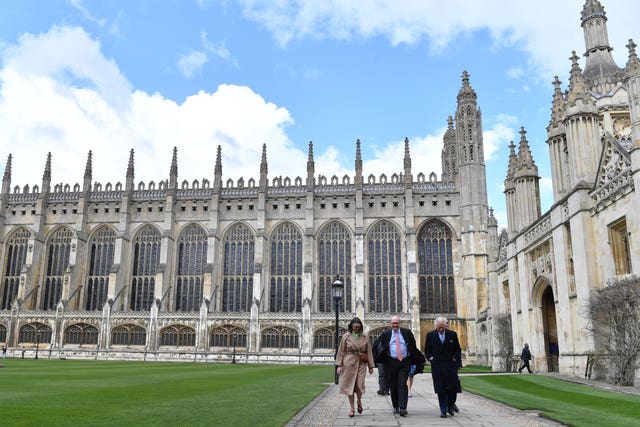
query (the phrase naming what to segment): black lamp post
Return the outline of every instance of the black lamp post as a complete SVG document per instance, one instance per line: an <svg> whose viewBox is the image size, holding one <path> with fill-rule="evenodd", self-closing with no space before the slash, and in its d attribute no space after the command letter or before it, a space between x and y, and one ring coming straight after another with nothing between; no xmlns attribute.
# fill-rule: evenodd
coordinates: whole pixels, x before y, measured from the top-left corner
<svg viewBox="0 0 640 427"><path fill-rule="evenodd" d="M36 327L36 344L35 359L38 359L39 341L40 335L40 330L38 324Z"/></svg>
<svg viewBox="0 0 640 427"><path fill-rule="evenodd" d="M332 292L335 308L335 349L334 360L337 359L338 348L339 342L339 304L343 297L344 286L338 274L332 284ZM337 366L335 366L335 384L338 384L339 379L337 371Z"/></svg>
<svg viewBox="0 0 640 427"><path fill-rule="evenodd" d="M233 344L232 363L235 364L236 362L236 346L237 334L235 331L232 335Z"/></svg>

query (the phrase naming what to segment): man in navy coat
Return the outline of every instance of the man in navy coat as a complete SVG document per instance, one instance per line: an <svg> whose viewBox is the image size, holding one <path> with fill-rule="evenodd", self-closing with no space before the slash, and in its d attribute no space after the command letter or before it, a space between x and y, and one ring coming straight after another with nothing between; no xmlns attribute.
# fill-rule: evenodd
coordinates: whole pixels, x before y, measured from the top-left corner
<svg viewBox="0 0 640 427"><path fill-rule="evenodd" d="M461 392L461 387L457 373L461 349L456 332L446 328L447 323L447 319L439 316L435 321L435 329L426 334L425 353L426 359L430 362L434 389L438 396L440 411L440 417L447 418L447 411L452 417L454 414L454 409L456 393Z"/></svg>

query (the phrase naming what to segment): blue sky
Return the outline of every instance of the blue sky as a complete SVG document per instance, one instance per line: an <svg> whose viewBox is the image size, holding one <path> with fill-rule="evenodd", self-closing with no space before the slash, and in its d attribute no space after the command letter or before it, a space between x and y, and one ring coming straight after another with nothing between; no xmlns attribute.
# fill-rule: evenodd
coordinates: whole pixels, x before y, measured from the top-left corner
<svg viewBox="0 0 640 427"><path fill-rule="evenodd" d="M0 0L0 167L13 154L12 186L40 184L47 151L53 152L52 182L81 183L88 150L93 152L93 180L103 183L123 182L130 148L135 148L136 182L167 179L173 146L178 148L179 180L212 179L217 145L222 145L224 179L258 178L261 146L266 142L270 176L305 176L308 141L313 141L317 175L354 175L355 139L361 139L365 176L402 172L403 138L410 138L413 174L441 172L440 152L448 115L454 115L462 70L468 70L482 110L489 200L502 227L507 225L503 189L510 140L518 142L520 126L524 126L541 176L543 212L552 202L546 135L554 74L567 86L571 51L585 52L579 16L585 1L411 0L294 0L184 0L22 1ZM640 15L640 2L629 0L602 0L608 18L609 38L617 63L626 64L628 38L640 39L634 20Z"/></svg>

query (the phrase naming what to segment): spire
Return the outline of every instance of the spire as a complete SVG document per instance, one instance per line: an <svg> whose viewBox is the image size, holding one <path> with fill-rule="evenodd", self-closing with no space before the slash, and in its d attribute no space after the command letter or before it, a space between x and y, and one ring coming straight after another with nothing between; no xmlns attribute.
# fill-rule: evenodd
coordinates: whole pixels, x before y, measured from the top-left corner
<svg viewBox="0 0 640 427"><path fill-rule="evenodd" d="M262 152L260 168L260 188L264 191L266 190L267 186L268 167L267 163L266 144L267 143L264 143L262 148Z"/></svg>
<svg viewBox="0 0 640 427"><path fill-rule="evenodd" d="M572 56L569 58L572 62L570 77L569 89L567 97L567 102L571 105L575 105L576 99L584 99L588 92L588 88L584 77L578 63L578 57L575 51L572 51Z"/></svg>
<svg viewBox="0 0 640 427"><path fill-rule="evenodd" d="M554 86L554 91L552 100L551 115L550 126L557 126L562 120L562 116L564 104L564 97L561 88L561 82L556 74L552 83Z"/></svg>
<svg viewBox="0 0 640 427"><path fill-rule="evenodd" d="M221 150L221 145L218 145L214 170L214 190L217 191L221 188L222 184L222 173Z"/></svg>
<svg viewBox="0 0 640 427"><path fill-rule="evenodd" d="M465 69L462 74L462 86L457 97L459 105L465 102L471 102L475 103L477 100L477 96L475 92L469 83L469 74Z"/></svg>
<svg viewBox="0 0 640 427"><path fill-rule="evenodd" d="M356 188L362 188L364 182L362 173L363 173L362 169L361 146L361 141L357 138L356 145L355 171L356 175L355 178L355 182Z"/></svg>
<svg viewBox="0 0 640 427"><path fill-rule="evenodd" d="M12 170L12 154L9 154L6 161L5 168L3 176L2 189L2 193L4 194L8 194L10 190Z"/></svg>
<svg viewBox="0 0 640 427"><path fill-rule="evenodd" d="M505 182L505 187L507 187L507 181L509 181L510 182L514 175L516 168L516 167L518 160L515 151L515 145L513 141L511 141L509 147L510 151L508 164L507 175Z"/></svg>
<svg viewBox="0 0 640 427"><path fill-rule="evenodd" d="M584 72L585 78L597 84L601 78L613 75L619 73L621 70L615 62L611 54L612 48L609 44L607 25L607 18L604 8L598 0L586 0L581 13L581 25L583 29L586 50L584 54L586 61Z"/></svg>
<svg viewBox="0 0 640 427"><path fill-rule="evenodd" d="M314 179L315 167L313 151L313 142L309 140L308 149L307 172L307 187L312 188L314 184Z"/></svg>
<svg viewBox="0 0 640 427"><path fill-rule="evenodd" d="M447 121L448 122L447 129L443 137L443 148L441 153L442 171L442 180L452 180L457 173L457 161L456 138L456 134L453 122L453 118L449 114Z"/></svg>
<svg viewBox="0 0 640 427"><path fill-rule="evenodd" d="M128 165L126 173L126 190L133 190L134 182L133 184L134 176L134 151L133 147L130 151L130 157L129 155Z"/></svg>
<svg viewBox="0 0 640 427"><path fill-rule="evenodd" d="M532 156L528 142L526 138L526 130L522 125L520 132L521 137L519 145L518 153L517 158L518 156L518 161L520 168L525 167L536 166Z"/></svg>
<svg viewBox="0 0 640 427"><path fill-rule="evenodd" d="M88 153L85 169L84 176L85 179L89 178L90 180L92 177L92 152L90 149Z"/></svg>
<svg viewBox="0 0 640 427"><path fill-rule="evenodd" d="M92 175L92 153L91 149L88 153L86 164L85 168L84 177L83 191L90 191L91 189Z"/></svg>
<svg viewBox="0 0 640 427"><path fill-rule="evenodd" d="M633 40L634 39L629 39L629 43L625 46L629 49L629 56L628 61L626 65L625 71L627 77L640 76L640 60L636 52L636 48L637 46Z"/></svg>
<svg viewBox="0 0 640 427"><path fill-rule="evenodd" d="M50 182L51 178L51 152L47 153L47 158L43 175L43 181L46 180Z"/></svg>
<svg viewBox="0 0 640 427"><path fill-rule="evenodd" d="M171 164L170 169L170 174L169 172L170 177L169 188L173 188L173 189L177 188L178 171L177 158L177 147L174 146Z"/></svg>
<svg viewBox="0 0 640 427"><path fill-rule="evenodd" d="M497 229L498 224L496 219L494 215L494 210L493 208L489 208L489 212L488 225L490 227L496 227Z"/></svg>
<svg viewBox="0 0 640 427"><path fill-rule="evenodd" d="M50 151L47 155L47 158L43 175L42 184L42 188L41 192L44 193L49 193L50 189L51 175L51 155Z"/></svg>
<svg viewBox="0 0 640 427"><path fill-rule="evenodd" d="M405 136L404 143L404 178L405 188L411 188L413 179L411 172L411 159L409 145L409 139Z"/></svg>

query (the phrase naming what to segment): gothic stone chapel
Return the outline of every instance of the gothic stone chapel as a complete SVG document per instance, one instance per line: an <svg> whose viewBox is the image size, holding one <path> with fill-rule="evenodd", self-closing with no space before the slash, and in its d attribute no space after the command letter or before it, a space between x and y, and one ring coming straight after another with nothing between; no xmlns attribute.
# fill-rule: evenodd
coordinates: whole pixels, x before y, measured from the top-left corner
<svg viewBox="0 0 640 427"><path fill-rule="evenodd" d="M537 171L523 127L517 152L513 142L504 180L509 229L499 231L487 197L481 112L467 72L463 72L455 113L442 140L442 174L412 169L410 141L405 138L401 174L374 176L363 172L360 141L355 141L355 176L328 177L315 170L312 143L308 148L307 177L269 177L267 145L263 146L258 179L223 179L223 152L218 146L212 181L179 182L177 148L173 152L168 179L158 176L158 183L135 182L134 150L130 154L124 182L99 184L92 179L92 153L88 153L82 185L51 184L55 153L46 157L41 185L12 184L12 155L6 161L0 199L0 339L12 352L24 348L29 358L37 347L48 356L93 359L231 361L232 347L242 362L332 363L335 345L335 310L331 287L337 275L344 285L344 295L338 307L341 328L357 314L374 339L396 313L422 342L437 316L445 315L461 338L465 362L500 367L503 345L496 336L496 318L507 317L511 323L510 354L529 341L538 369L581 375L594 344L585 331L588 320L580 316L580 304L609 278L640 271L640 201L634 187L640 186L640 64L633 41L628 43L629 61L620 68L611 57L604 9L598 0L586 0L582 11L586 64L582 71L573 53L568 89L563 92L558 78L554 82L547 142L552 169L554 204L548 212L541 213Z"/></svg>

